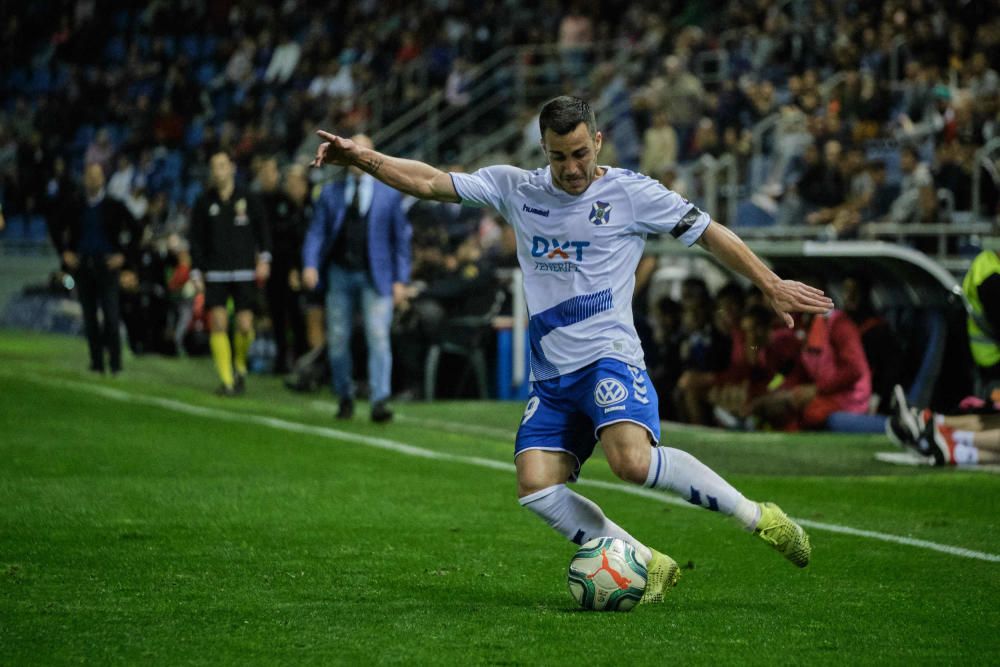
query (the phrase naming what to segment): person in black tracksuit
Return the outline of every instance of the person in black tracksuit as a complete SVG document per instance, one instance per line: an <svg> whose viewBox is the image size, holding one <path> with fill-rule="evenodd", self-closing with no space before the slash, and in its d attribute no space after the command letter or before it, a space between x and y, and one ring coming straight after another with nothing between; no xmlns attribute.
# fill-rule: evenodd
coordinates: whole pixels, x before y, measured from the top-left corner
<svg viewBox="0 0 1000 667"><path fill-rule="evenodd" d="M305 233L312 216L312 204L309 198L308 177L304 167L293 165L285 175L285 189L280 189L280 176L276 158L267 158L261 162L258 173L260 196L271 230L272 244L271 276L267 284L268 307L272 322L276 351L273 373L283 375L289 371L289 351L288 330L291 328L293 360L308 351L302 302L301 276L301 252Z"/></svg>
<svg viewBox="0 0 1000 667"><path fill-rule="evenodd" d="M212 156L210 162L211 186L197 200L192 210L190 236L193 280L198 288L204 291L206 308L210 309L210 346L218 374L222 382L216 393L225 396L234 396L244 391L248 352L254 336L253 313L258 294L258 285L264 283L270 275L271 248L269 228L265 213L257 198L244 188L235 184L235 167L229 156L222 151ZM229 340L227 303L230 296L234 301L236 321L232 345Z"/></svg>
<svg viewBox="0 0 1000 667"><path fill-rule="evenodd" d="M78 201L68 210L59 232L61 259L74 278L82 308L90 356L90 370L102 374L105 370L105 350L110 372L117 375L122 369L120 325L119 280L127 249L132 241L135 221L124 205L106 196L104 169L97 163L86 165L84 176L84 198Z"/></svg>

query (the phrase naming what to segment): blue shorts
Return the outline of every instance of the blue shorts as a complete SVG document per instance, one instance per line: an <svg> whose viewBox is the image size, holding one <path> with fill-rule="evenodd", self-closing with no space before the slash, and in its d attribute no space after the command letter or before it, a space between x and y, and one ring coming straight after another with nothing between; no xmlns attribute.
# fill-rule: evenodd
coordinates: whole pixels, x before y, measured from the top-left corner
<svg viewBox="0 0 1000 667"><path fill-rule="evenodd" d="M653 442L658 443L660 436L657 394L645 370L615 359L602 359L574 372L548 380L534 382L515 441L515 458L523 452L532 449L567 452L576 459L577 465L571 479L575 480L582 465L593 453L600 429L611 424L626 421L638 424L646 428Z"/></svg>

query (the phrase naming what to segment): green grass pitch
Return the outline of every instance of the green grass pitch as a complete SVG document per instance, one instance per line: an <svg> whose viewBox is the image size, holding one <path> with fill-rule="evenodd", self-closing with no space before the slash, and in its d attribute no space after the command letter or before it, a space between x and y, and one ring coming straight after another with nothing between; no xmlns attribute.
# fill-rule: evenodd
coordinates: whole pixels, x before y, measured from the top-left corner
<svg viewBox="0 0 1000 667"><path fill-rule="evenodd" d="M516 503L511 441L523 407L518 403L474 402L396 405L399 419L387 426L372 425L364 408L350 424L336 423L330 394L296 395L285 392L275 378L251 377L247 397L234 400L211 396L215 380L209 360L126 359L126 373L115 379L87 375L83 340L0 331L0 665L102 664L668 664L995 663L1000 659L1000 530L1000 477L988 473L896 467L872 460L875 452L891 448L882 436L735 434L665 426L666 442L694 453L752 498L773 500L798 519L871 532L862 536L812 527L813 563L802 572L718 514L623 491L598 453L587 465L579 490L601 504L610 517L684 566L680 583L665 604L616 615L578 611L566 588L565 568L575 549ZM887 540L912 538L946 546L941 550Z"/></svg>

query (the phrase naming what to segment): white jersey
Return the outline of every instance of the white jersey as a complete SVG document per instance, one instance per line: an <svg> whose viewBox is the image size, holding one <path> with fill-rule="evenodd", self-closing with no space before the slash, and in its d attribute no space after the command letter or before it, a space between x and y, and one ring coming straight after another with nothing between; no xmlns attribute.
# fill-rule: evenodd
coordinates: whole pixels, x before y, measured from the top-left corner
<svg viewBox="0 0 1000 667"><path fill-rule="evenodd" d="M570 373L603 358L614 358L645 369L641 345L634 326L631 307L636 271L647 233L669 234L690 246L698 240L711 220L707 214L651 178L623 169L609 168L580 195L571 195L553 185L549 168L529 171L510 166L492 166L471 174L451 173L454 186L463 203L493 207L515 228L529 316L532 379L544 380Z"/></svg>

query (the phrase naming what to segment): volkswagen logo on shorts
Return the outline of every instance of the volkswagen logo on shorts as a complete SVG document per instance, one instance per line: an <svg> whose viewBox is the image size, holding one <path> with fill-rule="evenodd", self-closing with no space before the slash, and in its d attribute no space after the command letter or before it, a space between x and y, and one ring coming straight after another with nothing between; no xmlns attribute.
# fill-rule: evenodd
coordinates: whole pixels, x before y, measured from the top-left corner
<svg viewBox="0 0 1000 667"><path fill-rule="evenodd" d="M600 379L596 386L594 393L597 405L603 407L613 405L622 402L629 396L626 388L620 381L610 378Z"/></svg>

